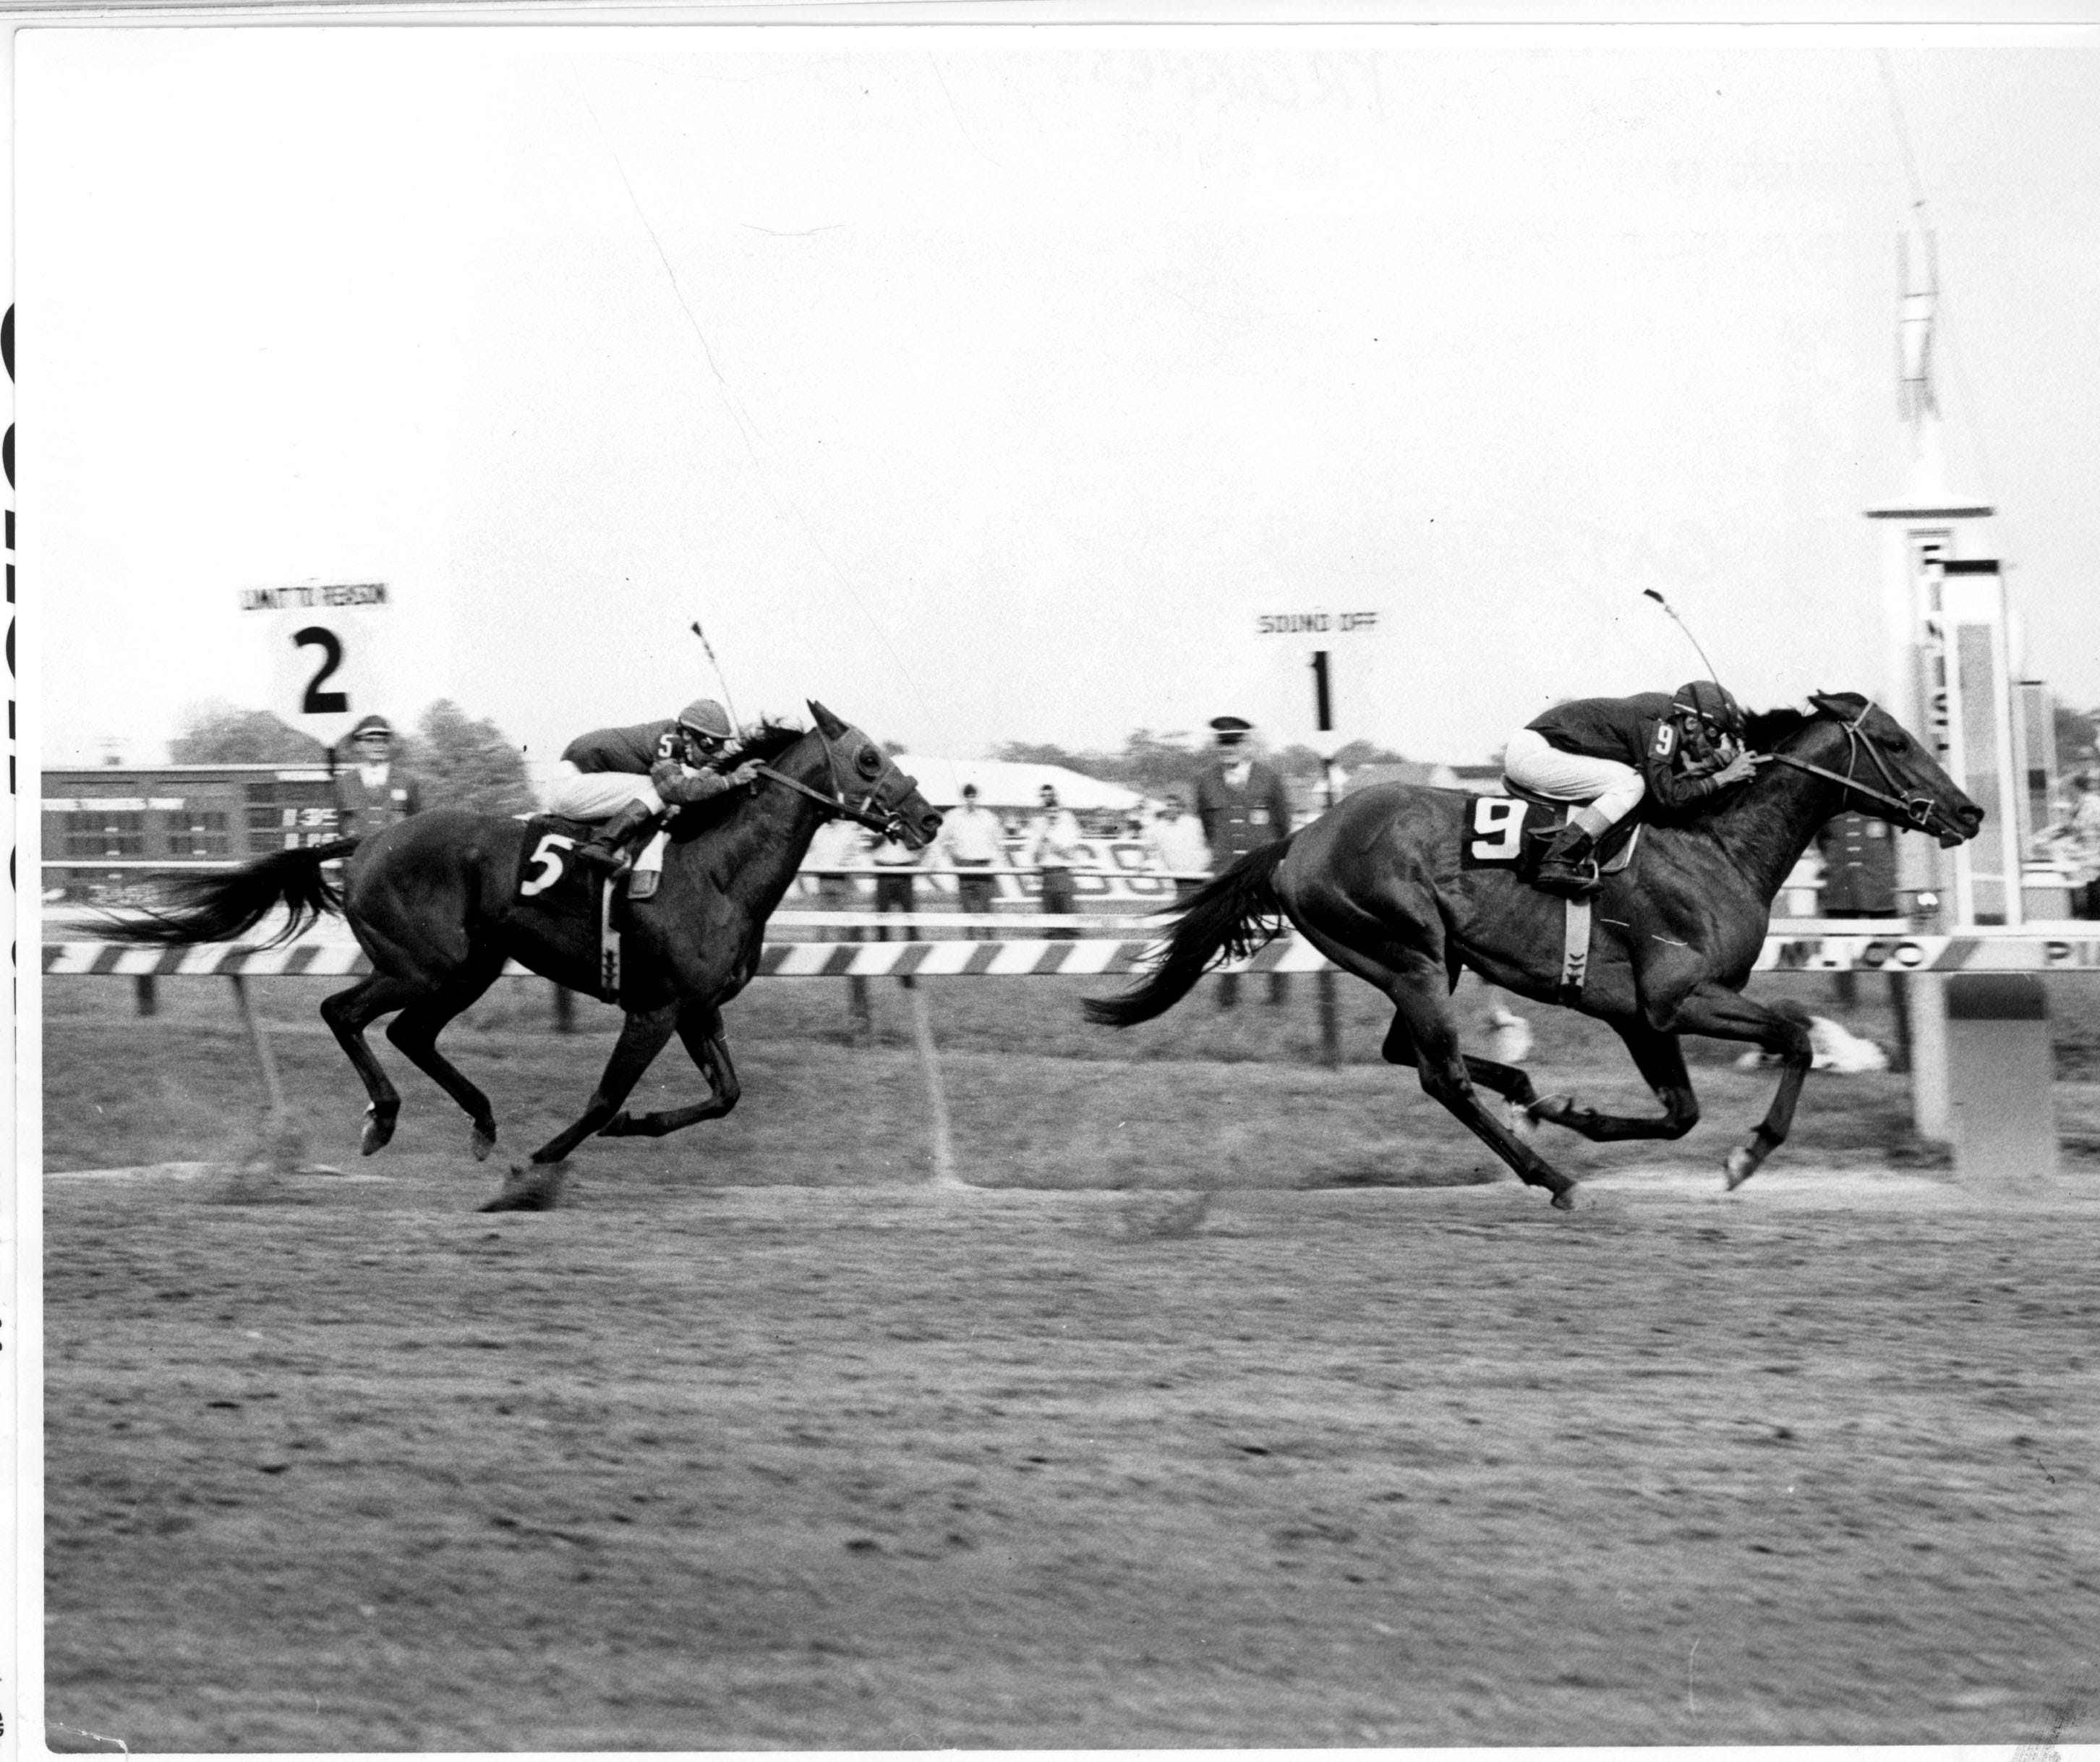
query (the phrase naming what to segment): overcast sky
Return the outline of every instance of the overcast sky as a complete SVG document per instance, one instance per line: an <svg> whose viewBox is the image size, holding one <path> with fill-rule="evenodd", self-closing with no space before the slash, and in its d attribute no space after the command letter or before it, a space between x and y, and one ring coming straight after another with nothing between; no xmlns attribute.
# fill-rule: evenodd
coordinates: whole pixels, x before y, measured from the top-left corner
<svg viewBox="0 0 2100 1762"><path fill-rule="evenodd" d="M1738 694L1759 703L1881 682L1877 532L1860 511L1905 487L1895 398L1896 236L1917 194L1928 198L1943 280L1941 386L1952 478L2001 508L1972 550L2004 559L2035 671L2081 706L2100 703L2100 62L2076 33L1941 48L1858 35L1746 51L1735 36L1622 32L1609 38L1310 29L297 29L25 32L16 48L22 624L46 762L161 762L185 705L221 699L296 720L324 651L291 637L320 617L346 648L331 686L406 722L440 696L495 721L541 763L581 729L668 713L716 682L689 623L703 621L745 718L818 699L882 739L963 757L1007 739L1096 748L1238 712L1281 742L1313 735L1305 640L1257 634L1263 614L1374 612L1372 627L1330 638L1339 728L1427 758L1476 761L1556 697L1670 687L1705 669L1642 589L1668 594ZM244 610L265 589L381 582L385 607Z"/></svg>

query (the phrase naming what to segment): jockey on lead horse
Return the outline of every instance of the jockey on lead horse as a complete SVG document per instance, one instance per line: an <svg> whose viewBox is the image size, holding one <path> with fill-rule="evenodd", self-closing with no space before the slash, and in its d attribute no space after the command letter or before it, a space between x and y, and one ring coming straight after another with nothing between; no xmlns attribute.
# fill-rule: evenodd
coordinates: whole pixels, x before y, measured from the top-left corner
<svg viewBox="0 0 2100 1762"><path fill-rule="evenodd" d="M1568 899L1587 898L1602 884L1593 854L1607 832L1645 800L1671 815L1749 781L1760 759L1743 749L1744 714L1735 698L1713 681L1699 679L1671 694L1643 693L1628 697L1575 700L1555 706L1511 737L1502 760L1507 777L1526 790L1552 799L1583 803L1560 830L1542 858L1534 883L1546 892Z"/></svg>
<svg viewBox="0 0 2100 1762"><path fill-rule="evenodd" d="M667 810L708 800L755 780L757 765L749 762L726 774L711 767L726 753L735 732L726 711L713 700L702 699L688 704L676 718L591 731L572 740L562 754L549 794L549 811L564 817L604 822L593 837L573 852L579 865L608 875L620 868L629 845L639 846ZM655 875L638 872L630 885L630 898L647 898L654 890Z"/></svg>

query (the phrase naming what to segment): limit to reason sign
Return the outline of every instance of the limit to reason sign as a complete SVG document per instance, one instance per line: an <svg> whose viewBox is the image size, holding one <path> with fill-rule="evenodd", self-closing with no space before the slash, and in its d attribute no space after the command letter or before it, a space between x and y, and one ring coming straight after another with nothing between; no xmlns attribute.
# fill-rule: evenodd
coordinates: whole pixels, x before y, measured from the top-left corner
<svg viewBox="0 0 2100 1762"><path fill-rule="evenodd" d="M238 598L244 623L267 622L271 708L293 726L329 744L336 743L367 713L398 714L398 707L383 702L390 594L385 582L301 584L241 589Z"/></svg>

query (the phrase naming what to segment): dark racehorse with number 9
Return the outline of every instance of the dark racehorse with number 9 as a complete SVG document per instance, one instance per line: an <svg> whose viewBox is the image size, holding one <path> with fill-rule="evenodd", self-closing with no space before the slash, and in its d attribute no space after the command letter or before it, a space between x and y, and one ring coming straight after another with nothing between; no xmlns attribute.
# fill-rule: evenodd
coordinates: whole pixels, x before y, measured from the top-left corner
<svg viewBox="0 0 2100 1762"><path fill-rule="evenodd" d="M814 729L761 726L716 761L725 773L750 760L760 766L752 784L682 812L673 823L660 885L625 931L620 1000L626 1022L602 1075L580 1117L537 1150L485 1209L542 1208L555 1202L562 1161L585 1136L660 1135L730 1112L741 1093L726 1044L721 1009L757 973L766 921L788 890L819 824L842 816L918 850L931 843L942 818L874 741L813 701ZM320 1011L363 1080L370 1097L361 1146L368 1155L391 1139L401 1100L363 1037L372 1021L398 1011L387 1037L468 1112L476 1159L487 1156L497 1133L488 1098L436 1050L441 1030L486 992L512 960L572 990L600 991L600 940L594 917L547 903L550 839L527 855L526 821L438 807L369 836L273 854L229 875L179 884L170 908L112 924L112 939L166 945L225 941L245 934L281 907L289 916L272 943L293 938L323 913L342 913L373 966L372 976L324 1001ZM709 1084L706 1099L637 1117L623 1109L628 1096L674 1031ZM346 858L340 882L322 867Z"/></svg>
<svg viewBox="0 0 2100 1762"><path fill-rule="evenodd" d="M1162 955L1144 983L1121 996L1088 1003L1091 1019L1121 1027L1153 1018L1179 1000L1220 957L1246 953L1290 922L1330 960L1379 987L1396 1007L1383 1056L1418 1070L1422 1087L1564 1210L1575 1185L1525 1142L1540 1119L1599 1141L1681 1137L1700 1118L1678 1036L1685 1033L1752 1043L1778 1056L1782 1069L1777 1093L1751 1141L1727 1156L1727 1186L1740 1186L1787 1136L1812 1053L1806 1012L1788 1000L1768 1005L1741 996L1764 941L1773 899L1818 828L1847 806L1952 846L1975 836L1984 816L1917 740L1870 700L1854 694L1816 694L1809 713L1785 709L1749 718L1748 741L1763 755L1754 781L1679 824L1646 826L1635 864L1606 880L1596 907L1578 1009L1615 1028L1665 1110L1657 1118L1602 1114L1560 1094L1540 1097L1524 1071L1461 1052L1448 998L1462 968L1538 1001L1561 1002L1564 903L1520 879L1513 866L1467 867L1462 853L1486 797L1392 784L1353 795L1308 826L1238 861L1182 905ZM1513 1117L1489 1111L1476 1085L1502 1097Z"/></svg>

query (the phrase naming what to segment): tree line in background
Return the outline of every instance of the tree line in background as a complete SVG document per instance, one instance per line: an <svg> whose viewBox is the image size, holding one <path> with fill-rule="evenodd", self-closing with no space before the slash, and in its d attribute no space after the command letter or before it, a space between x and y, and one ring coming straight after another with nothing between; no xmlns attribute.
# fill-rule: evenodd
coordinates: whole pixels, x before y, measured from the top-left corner
<svg viewBox="0 0 2100 1762"><path fill-rule="evenodd" d="M1120 751L1070 750L1052 744L1009 742L996 744L989 756L1000 762L1057 766L1158 798L1172 789L1188 795L1208 763L1212 750L1207 740L1179 731L1162 735L1140 728L1128 735ZM1264 756L1286 777L1306 780L1321 778L1326 761L1309 745L1292 744ZM1365 764L1406 762L1402 754L1360 739L1344 744L1335 753L1335 763L1346 772Z"/></svg>
<svg viewBox="0 0 2100 1762"><path fill-rule="evenodd" d="M536 810L536 802L523 756L492 720L470 718L455 702L441 699L425 709L413 731L396 728L393 763L419 779L426 806L448 806L503 815ZM213 703L188 711L181 731L169 744L171 764L258 763L319 765L328 763L329 748L269 712ZM355 762L349 755L338 755L341 765Z"/></svg>
<svg viewBox="0 0 2100 1762"><path fill-rule="evenodd" d="M455 702L441 699L426 709L412 733L397 729L395 762L421 779L426 804L454 806L502 815L533 810L536 804L523 755L489 719L470 718ZM1133 731L1118 751L1074 750L1052 744L1008 742L995 745L990 757L1004 762L1057 766L1158 797L1171 790L1192 791L1211 754L1208 740L1182 731L1160 734L1142 728ZM328 761L328 748L271 713L214 703L192 709L170 749L170 762L321 764ZM2081 711L2052 700L2059 767L2067 775L2100 767L2100 706ZM1323 760L1313 749L1293 744L1268 756L1287 777L1311 779L1321 776ZM1405 762L1402 754L1360 739L1339 748L1334 762L1346 772L1365 764Z"/></svg>

